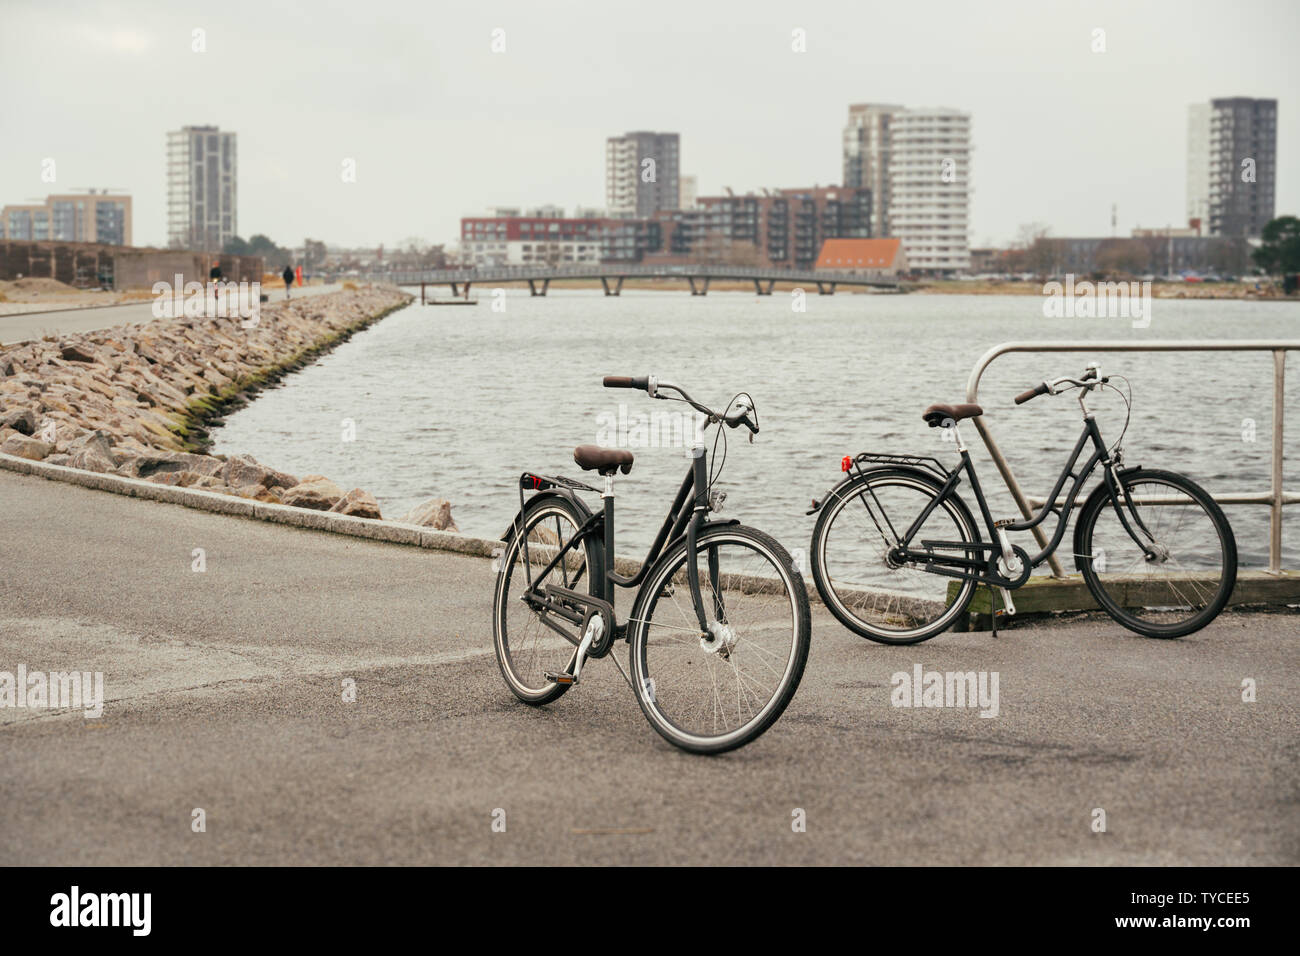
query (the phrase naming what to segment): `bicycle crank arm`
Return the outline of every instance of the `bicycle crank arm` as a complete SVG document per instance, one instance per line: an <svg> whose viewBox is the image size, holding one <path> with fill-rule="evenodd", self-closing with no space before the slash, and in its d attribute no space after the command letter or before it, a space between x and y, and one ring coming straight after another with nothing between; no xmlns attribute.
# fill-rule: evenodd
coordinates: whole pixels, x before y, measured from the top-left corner
<svg viewBox="0 0 1300 956"><path fill-rule="evenodd" d="M600 616L592 616L591 622L587 627L581 642L571 658L565 672L558 673L544 672L544 676L553 683L570 685L579 683L581 669L598 631L602 629Z"/></svg>

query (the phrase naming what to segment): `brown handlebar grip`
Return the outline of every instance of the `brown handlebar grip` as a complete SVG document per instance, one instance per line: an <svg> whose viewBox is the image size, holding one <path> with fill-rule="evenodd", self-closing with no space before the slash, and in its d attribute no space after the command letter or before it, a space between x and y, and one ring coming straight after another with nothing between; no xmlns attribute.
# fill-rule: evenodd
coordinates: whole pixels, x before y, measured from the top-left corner
<svg viewBox="0 0 1300 956"><path fill-rule="evenodd" d="M1042 394L1045 394L1048 390L1046 383L1041 383L1031 389L1027 390L1019 395L1014 399L1015 404L1020 405Z"/></svg>
<svg viewBox="0 0 1300 956"><path fill-rule="evenodd" d="M605 376L603 379L603 386L609 388L628 388L645 390L648 386L649 376L634 377L626 376Z"/></svg>

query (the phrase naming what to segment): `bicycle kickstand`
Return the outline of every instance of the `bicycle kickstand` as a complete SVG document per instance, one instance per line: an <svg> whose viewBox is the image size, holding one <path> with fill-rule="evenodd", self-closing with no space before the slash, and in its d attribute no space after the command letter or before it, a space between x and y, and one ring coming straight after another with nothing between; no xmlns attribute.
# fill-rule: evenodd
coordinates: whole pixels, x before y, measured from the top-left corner
<svg viewBox="0 0 1300 956"><path fill-rule="evenodd" d="M1001 614L1008 617L1016 615L1016 608L1008 589L1001 587L995 588L1000 594L1003 607ZM1000 613L993 606L992 594L990 594L990 613L992 637L997 639L997 620Z"/></svg>

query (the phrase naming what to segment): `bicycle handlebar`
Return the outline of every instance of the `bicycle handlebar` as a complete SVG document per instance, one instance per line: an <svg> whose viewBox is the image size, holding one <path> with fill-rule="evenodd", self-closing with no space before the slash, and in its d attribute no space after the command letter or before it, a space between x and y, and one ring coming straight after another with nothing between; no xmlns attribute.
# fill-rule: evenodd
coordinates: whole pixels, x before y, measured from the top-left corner
<svg viewBox="0 0 1300 956"><path fill-rule="evenodd" d="M1049 391L1049 387L1045 381L1036 386L1018 395L1014 400L1015 404L1019 405L1023 404L1040 395L1045 394Z"/></svg>
<svg viewBox="0 0 1300 956"><path fill-rule="evenodd" d="M746 426L752 434L758 434L759 428L750 416L755 410L751 399L747 402L738 400L727 413L719 413L697 402L681 387L661 381L654 376L619 376L609 375L603 377L603 386L609 388L624 388L644 390L653 398L670 398L661 391L667 389L677 393L682 400L712 420L735 428L742 424Z"/></svg>
<svg viewBox="0 0 1300 956"><path fill-rule="evenodd" d="M1067 375L1049 382L1045 381L1015 397L1014 402L1018 405L1026 403L1039 395L1046 394L1057 395L1062 390L1061 386L1068 385L1089 390L1105 384L1109 382L1109 378L1101 375L1097 363L1090 363L1081 380Z"/></svg>
<svg viewBox="0 0 1300 956"><path fill-rule="evenodd" d="M648 390L649 380L649 376L614 376L610 375L603 378L603 386L609 388L624 388L644 390Z"/></svg>

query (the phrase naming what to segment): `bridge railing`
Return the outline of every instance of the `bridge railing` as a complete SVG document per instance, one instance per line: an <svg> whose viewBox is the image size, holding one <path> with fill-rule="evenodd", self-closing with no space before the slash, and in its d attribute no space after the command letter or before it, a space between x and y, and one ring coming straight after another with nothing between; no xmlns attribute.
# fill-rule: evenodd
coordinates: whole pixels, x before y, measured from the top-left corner
<svg viewBox="0 0 1300 956"><path fill-rule="evenodd" d="M554 266L538 265L515 265L398 272L385 274L375 273L366 277L372 281L385 281L403 284L462 282L514 281L573 278L697 278L787 280L817 282L865 282L892 284L896 280L879 270L858 271L773 268L708 264L692 265L663 265L592 263Z"/></svg>
<svg viewBox="0 0 1300 956"><path fill-rule="evenodd" d="M1268 505L1271 510L1268 572L1281 574L1282 510L1284 505L1300 503L1300 494L1283 492L1284 387L1286 352L1300 350L1300 341L1266 340L1231 341L1199 340L1171 340L1139 343L1123 341L1102 341L1008 342L993 347L978 360L968 380L967 402L977 403L981 377L989 365L999 356L1013 352L1122 352L1267 351L1273 355L1273 408L1270 489L1266 492L1237 491L1213 496L1217 503L1235 505ZM1031 518L1034 505L1041 506L1042 500L1026 496L992 434L985 415L972 419L1024 519ZM1061 578L1066 574L1057 557L1053 554L1049 561L1054 576ZM1041 546L1048 544L1042 526L1032 529Z"/></svg>

